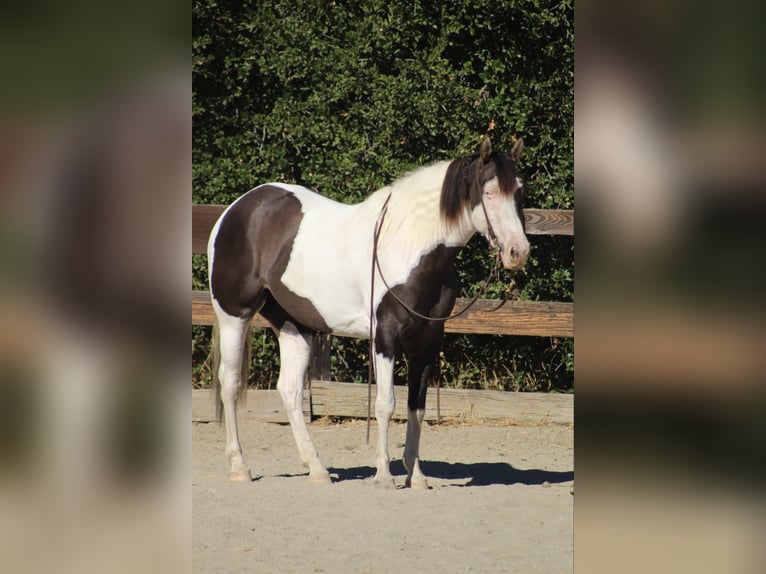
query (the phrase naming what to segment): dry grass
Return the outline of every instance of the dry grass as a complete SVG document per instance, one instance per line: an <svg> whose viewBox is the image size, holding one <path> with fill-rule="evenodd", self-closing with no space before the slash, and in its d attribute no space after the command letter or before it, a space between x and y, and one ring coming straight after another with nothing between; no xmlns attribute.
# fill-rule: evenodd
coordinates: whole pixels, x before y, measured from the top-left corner
<svg viewBox="0 0 766 574"><path fill-rule="evenodd" d="M534 421L519 421L511 418L505 419L485 419L478 417L443 417L438 423L435 421L424 421L424 426L445 427L480 426L495 427L539 427L554 424L560 427L574 429L574 423L551 423L544 420L536 422ZM355 426L363 426L367 424L366 418L338 417L324 416L311 421L310 425L319 427L336 426L342 426L346 427ZM392 424L406 424L406 421L398 420L392 420ZM377 420L373 417L370 421L371 426L377 426Z"/></svg>

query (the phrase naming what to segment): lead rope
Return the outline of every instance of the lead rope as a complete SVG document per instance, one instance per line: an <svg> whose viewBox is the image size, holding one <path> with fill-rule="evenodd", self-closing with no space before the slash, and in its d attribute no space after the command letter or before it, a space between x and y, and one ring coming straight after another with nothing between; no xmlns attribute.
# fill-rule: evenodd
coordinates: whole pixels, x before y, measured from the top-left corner
<svg viewBox="0 0 766 574"><path fill-rule="evenodd" d="M371 407L371 386L373 375L377 381L377 374L374 362L374 292L376 260L377 260L377 245L383 222L391 196L390 192L382 207L375 224L373 238L370 292L369 324L370 322L369 341L368 380L368 400L366 438L366 442L369 446L370 435Z"/></svg>
<svg viewBox="0 0 766 574"><path fill-rule="evenodd" d="M411 314L424 320L446 322L464 314L472 307L485 292L490 282L498 273L500 259L497 244L497 238L488 215L484 201L483 194L481 194L481 203L488 229L489 244L494 253L494 266L477 293L462 310L456 313L441 317L430 317L417 312L398 297L383 275L377 253L379 239L391 196L390 192L380 211L374 228L372 252L369 320L370 326L369 341L368 382L368 393L366 441L369 446L371 419L371 401L372 393L371 386L373 377L377 378L377 372L374 363L374 294L375 274L376 268L382 281L394 299ZM440 402L439 381L437 377L437 422L440 422ZM502 307L508 300L506 291L505 297L497 307L484 312L491 313Z"/></svg>

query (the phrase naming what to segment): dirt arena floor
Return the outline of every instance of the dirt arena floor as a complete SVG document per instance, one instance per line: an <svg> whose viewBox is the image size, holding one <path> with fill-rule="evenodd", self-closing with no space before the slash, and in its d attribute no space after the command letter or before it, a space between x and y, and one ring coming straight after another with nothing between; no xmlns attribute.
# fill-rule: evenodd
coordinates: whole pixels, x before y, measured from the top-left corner
<svg viewBox="0 0 766 574"><path fill-rule="evenodd" d="M572 426L435 425L424 427L421 448L423 470L429 477L429 491L415 491L403 488L406 473L401 462L405 436L405 424L391 424L390 441L397 490L381 490L373 487L375 430L374 423L369 447L365 442L365 422L356 421L337 424L319 421L309 426L317 448L335 483L329 486L309 483L287 425L245 422L240 429L242 445L255 480L250 483L230 483L224 449L225 430L216 423L193 423L193 570L197 573L368 573L391 572L559 573L572 571L574 480Z"/></svg>

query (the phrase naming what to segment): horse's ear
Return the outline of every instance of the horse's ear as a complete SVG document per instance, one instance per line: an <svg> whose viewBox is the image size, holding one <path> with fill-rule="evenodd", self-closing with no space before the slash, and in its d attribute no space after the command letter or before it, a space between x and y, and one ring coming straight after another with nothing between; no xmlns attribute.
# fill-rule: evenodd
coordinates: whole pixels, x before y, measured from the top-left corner
<svg viewBox="0 0 766 574"><path fill-rule="evenodd" d="M514 144L509 155L516 164L520 159L523 148L523 139L519 138Z"/></svg>
<svg viewBox="0 0 766 574"><path fill-rule="evenodd" d="M482 162L486 163L488 160L492 150L492 145L489 136L486 136L481 142L479 151Z"/></svg>

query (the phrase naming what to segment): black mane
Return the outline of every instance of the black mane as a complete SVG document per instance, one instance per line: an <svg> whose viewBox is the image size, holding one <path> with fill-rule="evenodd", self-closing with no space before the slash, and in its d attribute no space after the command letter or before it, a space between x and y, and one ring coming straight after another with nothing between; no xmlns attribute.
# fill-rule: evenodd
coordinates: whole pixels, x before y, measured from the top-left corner
<svg viewBox="0 0 766 574"><path fill-rule="evenodd" d="M485 183L495 177L498 178L500 193L511 194L515 188L515 181L517 174L514 163L505 153L492 151L486 162L482 162L480 155L476 153L453 160L449 165L443 182L440 199L440 210L443 220L449 225L457 225L465 209L473 209L481 200L481 189Z"/></svg>

